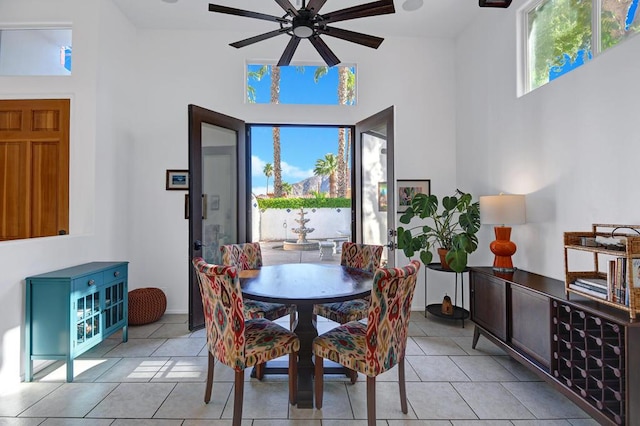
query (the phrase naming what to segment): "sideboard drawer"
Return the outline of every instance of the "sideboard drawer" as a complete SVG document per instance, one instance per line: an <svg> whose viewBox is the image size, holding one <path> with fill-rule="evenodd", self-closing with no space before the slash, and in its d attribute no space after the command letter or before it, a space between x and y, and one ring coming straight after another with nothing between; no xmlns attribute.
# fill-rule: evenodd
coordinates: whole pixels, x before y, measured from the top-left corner
<svg viewBox="0 0 640 426"><path fill-rule="evenodd" d="M104 283L110 283L114 281L122 280L127 278L127 265L122 265L124 266L117 267L103 272L103 277Z"/></svg>
<svg viewBox="0 0 640 426"><path fill-rule="evenodd" d="M73 290L81 292L87 291L88 289L100 287L103 283L103 273L101 272L83 276L77 279L73 280Z"/></svg>

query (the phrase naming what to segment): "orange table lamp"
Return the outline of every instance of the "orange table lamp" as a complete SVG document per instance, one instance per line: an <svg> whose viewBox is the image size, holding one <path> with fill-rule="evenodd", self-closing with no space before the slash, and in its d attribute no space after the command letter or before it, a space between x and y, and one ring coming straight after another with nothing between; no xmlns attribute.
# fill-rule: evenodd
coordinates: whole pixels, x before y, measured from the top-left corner
<svg viewBox="0 0 640 426"><path fill-rule="evenodd" d="M516 251L517 247L510 239L511 231L511 227L506 225L526 224L525 195L511 195L501 194L490 196L480 196L480 212L482 224L492 224L497 225L494 229L496 240L490 244L490 250L495 256L493 266L493 270L499 272L513 272L515 269L513 265L512 258Z"/></svg>

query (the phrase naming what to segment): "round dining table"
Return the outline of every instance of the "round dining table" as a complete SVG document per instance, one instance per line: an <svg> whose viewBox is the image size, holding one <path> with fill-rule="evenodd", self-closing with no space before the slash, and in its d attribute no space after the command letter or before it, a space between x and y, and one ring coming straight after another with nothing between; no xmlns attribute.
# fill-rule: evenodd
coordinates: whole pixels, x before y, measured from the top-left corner
<svg viewBox="0 0 640 426"><path fill-rule="evenodd" d="M315 304L338 302L361 298L370 295L374 274L355 268L339 265L295 263L264 266L260 269L240 271L240 278L243 297L255 300L289 305L294 304L297 308L297 324L294 331L300 340L300 349L298 355L298 388L297 407L302 408L313 408L313 379L314 369L312 348L313 340L318 334L313 318L313 308Z"/></svg>

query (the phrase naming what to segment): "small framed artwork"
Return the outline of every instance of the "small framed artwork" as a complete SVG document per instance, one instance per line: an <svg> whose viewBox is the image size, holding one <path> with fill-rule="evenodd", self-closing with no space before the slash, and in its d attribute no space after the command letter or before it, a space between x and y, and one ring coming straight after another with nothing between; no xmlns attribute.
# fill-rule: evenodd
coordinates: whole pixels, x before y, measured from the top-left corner
<svg viewBox="0 0 640 426"><path fill-rule="evenodd" d="M381 212L386 212L387 210L387 183L385 182L379 182L378 185L378 211Z"/></svg>
<svg viewBox="0 0 640 426"><path fill-rule="evenodd" d="M397 212L402 213L410 206L415 195L420 193L430 195L430 180L397 180Z"/></svg>
<svg viewBox="0 0 640 426"><path fill-rule="evenodd" d="M188 170L166 170L166 190L189 190L189 174Z"/></svg>

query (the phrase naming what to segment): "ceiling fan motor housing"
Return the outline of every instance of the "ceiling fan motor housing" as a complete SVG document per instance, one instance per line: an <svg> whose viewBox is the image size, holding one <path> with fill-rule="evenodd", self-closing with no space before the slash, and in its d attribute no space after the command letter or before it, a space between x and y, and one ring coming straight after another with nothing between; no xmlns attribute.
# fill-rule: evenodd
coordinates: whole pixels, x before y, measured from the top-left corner
<svg viewBox="0 0 640 426"><path fill-rule="evenodd" d="M302 38L308 38L314 34L314 23L312 19L312 14L309 10L302 9L298 11L298 16L294 16L292 22L292 30L295 36Z"/></svg>

